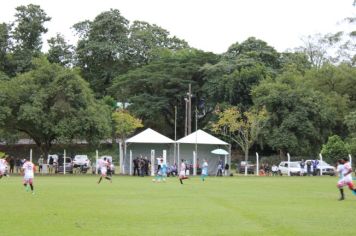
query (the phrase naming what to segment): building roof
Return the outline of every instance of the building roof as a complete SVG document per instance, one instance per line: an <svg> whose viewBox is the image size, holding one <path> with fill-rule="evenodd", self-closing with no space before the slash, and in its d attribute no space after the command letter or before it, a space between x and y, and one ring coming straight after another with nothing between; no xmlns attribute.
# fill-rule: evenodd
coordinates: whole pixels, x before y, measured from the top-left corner
<svg viewBox="0 0 356 236"><path fill-rule="evenodd" d="M201 130L197 130L197 131L186 136L176 141L178 143L193 144L197 143L198 144L206 144L223 145L227 145L229 144L213 136L206 132Z"/></svg>
<svg viewBox="0 0 356 236"><path fill-rule="evenodd" d="M175 141L149 128L147 128L147 129L132 137L126 140L126 143L162 143L160 144L169 143L174 143Z"/></svg>

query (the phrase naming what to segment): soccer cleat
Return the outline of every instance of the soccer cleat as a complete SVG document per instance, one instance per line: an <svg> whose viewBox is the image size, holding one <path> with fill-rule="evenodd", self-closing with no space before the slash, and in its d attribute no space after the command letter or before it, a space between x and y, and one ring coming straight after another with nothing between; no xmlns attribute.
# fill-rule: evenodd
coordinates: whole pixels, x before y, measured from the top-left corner
<svg viewBox="0 0 356 236"><path fill-rule="evenodd" d="M356 194L356 189L353 189L352 191L355 196Z"/></svg>
<svg viewBox="0 0 356 236"><path fill-rule="evenodd" d="M338 200L341 201L346 199L344 197L340 197Z"/></svg>

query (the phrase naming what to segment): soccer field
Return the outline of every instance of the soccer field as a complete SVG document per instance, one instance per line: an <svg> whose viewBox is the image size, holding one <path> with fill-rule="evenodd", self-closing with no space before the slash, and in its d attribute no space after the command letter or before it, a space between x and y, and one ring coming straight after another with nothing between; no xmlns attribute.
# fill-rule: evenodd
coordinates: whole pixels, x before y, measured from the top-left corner
<svg viewBox="0 0 356 236"><path fill-rule="evenodd" d="M153 183L151 177L130 177L114 176L112 184L105 180L100 185L96 183L98 176L66 176L35 176L35 195L25 191L20 176L0 179L0 200L1 204L0 225L0 235L6 236L15 235L97 235L253 235L354 235L356 197L346 188L346 201L338 202L339 193L335 186L338 178L325 176L321 177L209 177L204 183L198 178L187 179L182 186L176 178L168 178L167 183Z"/></svg>

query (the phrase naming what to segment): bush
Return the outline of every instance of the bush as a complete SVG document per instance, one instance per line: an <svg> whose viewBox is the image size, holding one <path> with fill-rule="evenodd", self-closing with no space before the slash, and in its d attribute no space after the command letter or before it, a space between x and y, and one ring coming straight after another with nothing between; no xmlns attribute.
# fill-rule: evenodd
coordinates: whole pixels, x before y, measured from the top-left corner
<svg viewBox="0 0 356 236"><path fill-rule="evenodd" d="M338 159L342 158L347 157L349 153L349 149L347 144L344 143L342 139L339 136L335 135L330 137L329 138L327 143L323 145L321 153L323 156L323 158L326 162L331 163L335 163Z"/></svg>

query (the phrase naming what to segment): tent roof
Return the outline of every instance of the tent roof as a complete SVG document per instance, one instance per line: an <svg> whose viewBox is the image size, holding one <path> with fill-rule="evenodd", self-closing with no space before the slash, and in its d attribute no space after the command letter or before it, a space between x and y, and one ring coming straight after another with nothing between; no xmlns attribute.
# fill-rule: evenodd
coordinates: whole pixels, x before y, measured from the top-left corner
<svg viewBox="0 0 356 236"><path fill-rule="evenodd" d="M147 128L147 129L132 137L126 140L126 143L174 143L175 141L149 128Z"/></svg>
<svg viewBox="0 0 356 236"><path fill-rule="evenodd" d="M208 144L223 145L227 145L229 144L225 142L205 132L201 130L197 130L196 132L189 134L189 135L178 140L177 139L177 143L193 144L197 143L198 144Z"/></svg>

